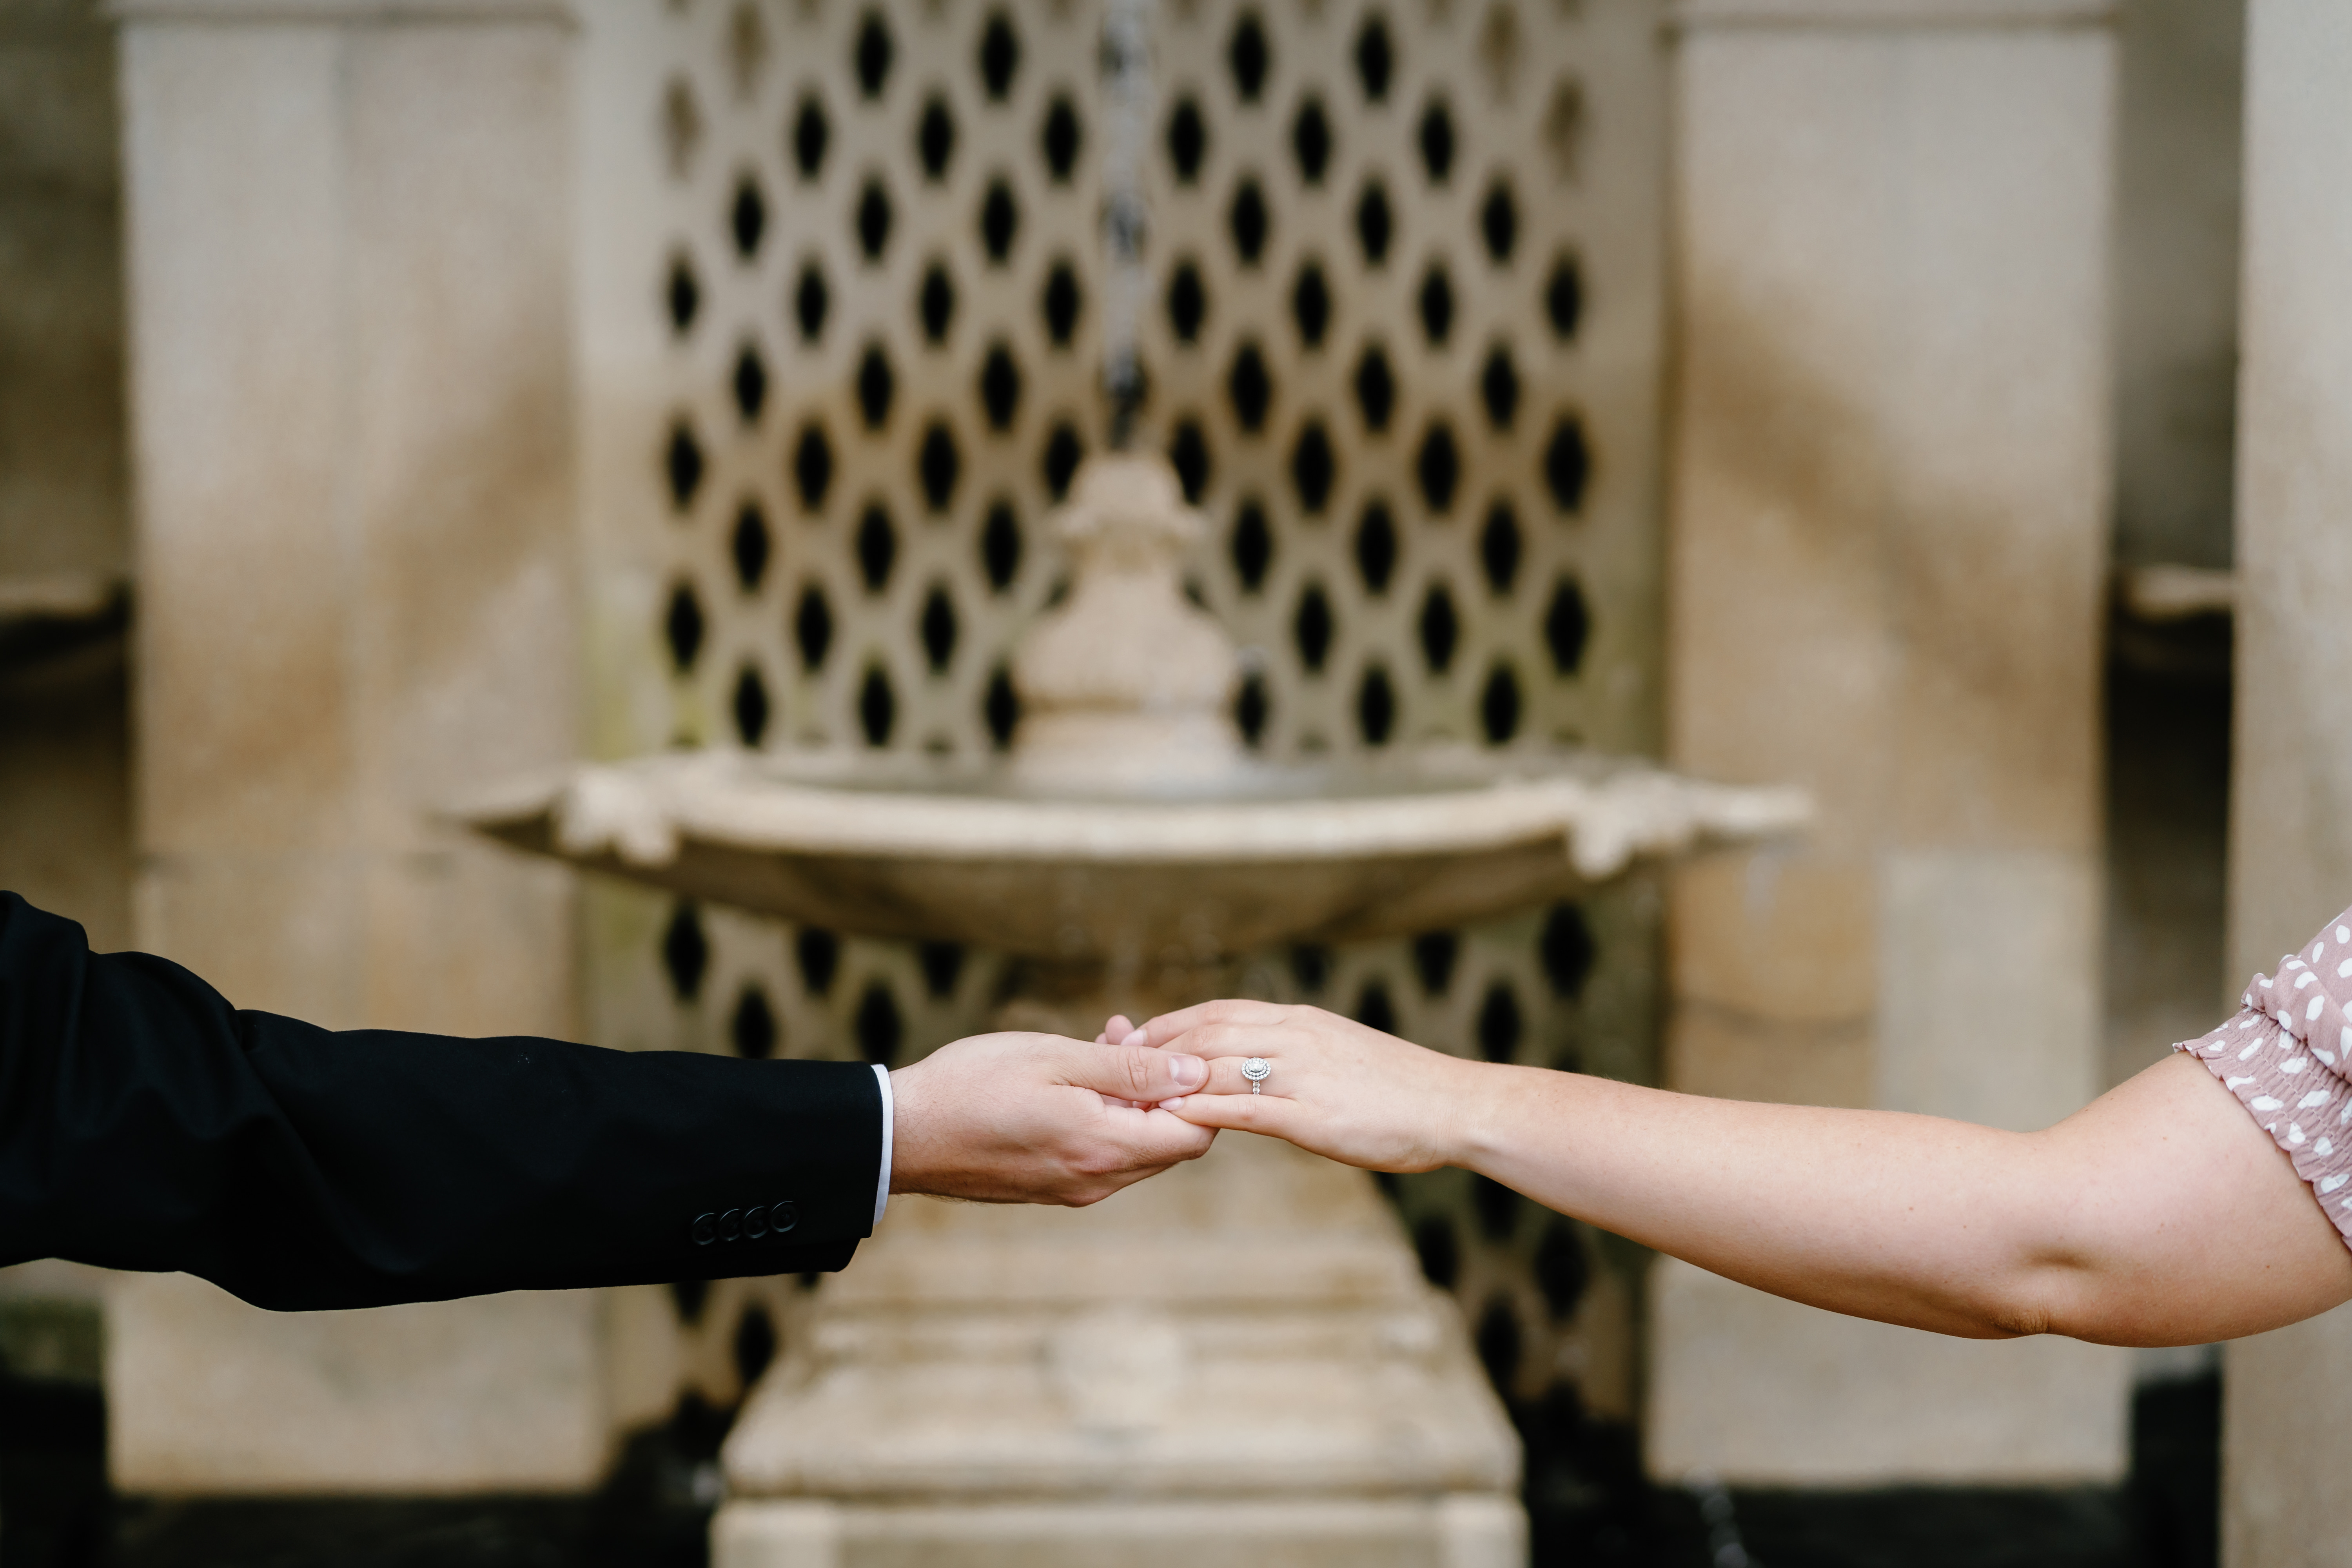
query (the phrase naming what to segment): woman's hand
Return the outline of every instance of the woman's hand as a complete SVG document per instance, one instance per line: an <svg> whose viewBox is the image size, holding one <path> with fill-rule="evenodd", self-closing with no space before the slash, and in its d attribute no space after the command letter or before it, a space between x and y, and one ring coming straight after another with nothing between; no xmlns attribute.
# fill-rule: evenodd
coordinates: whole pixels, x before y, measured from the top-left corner
<svg viewBox="0 0 2352 1568"><path fill-rule="evenodd" d="M1201 1128L1233 1128L1280 1137L1311 1152L1353 1165L1391 1172L1416 1172L1463 1162L1475 1143L1492 1069L1432 1051L1319 1008L1223 999L1165 1015L1130 1031L1124 1017L1112 1018L1103 1043L1171 1048L1210 1061L1208 1083L1201 1091L1160 1101L1160 1107ZM1271 1069L1255 1096L1241 1068L1249 1058L1264 1058Z"/></svg>

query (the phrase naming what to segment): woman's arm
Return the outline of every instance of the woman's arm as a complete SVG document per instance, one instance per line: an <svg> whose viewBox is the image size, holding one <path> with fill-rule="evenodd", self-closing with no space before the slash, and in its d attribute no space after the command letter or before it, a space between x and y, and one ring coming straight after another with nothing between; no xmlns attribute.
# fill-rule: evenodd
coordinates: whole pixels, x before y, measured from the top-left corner
<svg viewBox="0 0 2352 1568"><path fill-rule="evenodd" d="M1461 1164L1554 1208L1756 1288L1833 1310L1972 1338L2048 1332L2122 1344L2200 1343L2282 1326L2352 1299L2352 1254L2271 1138L2197 1060L2168 1058L2049 1131L2020 1134L1917 1115L1706 1100L1563 1072L1471 1062L1431 1052L1316 1008L1221 1001L1151 1021L1142 1040L1212 1059L1208 1089L1164 1106L1201 1126L1264 1131L1349 1163L1397 1172ZM1239 1069L1246 1056L1265 1057L1272 1071L1255 1098Z"/></svg>

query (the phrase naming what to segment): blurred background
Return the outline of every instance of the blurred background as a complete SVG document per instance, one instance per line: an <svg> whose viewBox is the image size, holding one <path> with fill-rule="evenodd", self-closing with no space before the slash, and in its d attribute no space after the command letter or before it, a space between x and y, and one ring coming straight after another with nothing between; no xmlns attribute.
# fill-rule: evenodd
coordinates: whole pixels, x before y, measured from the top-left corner
<svg viewBox="0 0 2352 1568"><path fill-rule="evenodd" d="M2212 1023L2248 967L2343 901L2231 910L2231 751L2246 16L2240 0L1159 0L1139 445L1165 452L1215 529L1187 584L1247 650L1234 717L1255 748L1286 761L1438 741L1649 754L1703 777L1810 787L1822 823L1804 842L1708 858L1489 927L1253 959L1250 991L1325 1005L1443 1049L1720 1094L2047 1123ZM94 946L163 952L252 1006L337 1025L558 1034L616 1047L903 1062L988 1020L1005 966L987 952L867 941L588 881L474 840L438 814L471 791L575 759L726 744L986 752L1012 732L1007 650L1061 581L1039 521L1107 431L1099 0L0 0L0 883L87 925ZM808 1310L802 1281L741 1281L272 1319L199 1284L36 1264L0 1272L0 1560L34 1563L699 1563L720 1436ZM1797 1309L1643 1254L1458 1171L1383 1184L1429 1280L1451 1294L1521 1437L1538 1563L2192 1564L2218 1561L2222 1377L2218 1352L1952 1343Z"/></svg>

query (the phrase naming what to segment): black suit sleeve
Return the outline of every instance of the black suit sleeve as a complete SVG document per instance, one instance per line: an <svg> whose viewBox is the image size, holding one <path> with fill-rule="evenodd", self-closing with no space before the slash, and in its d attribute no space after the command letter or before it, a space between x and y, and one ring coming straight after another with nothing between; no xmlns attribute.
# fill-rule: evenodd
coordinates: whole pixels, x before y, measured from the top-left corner
<svg viewBox="0 0 2352 1568"><path fill-rule="evenodd" d="M80 927L0 893L0 1264L51 1256L136 1271L189 1271L268 1309L346 1308L490 1292L841 1268L870 1229L881 1153L881 1093L871 1068L855 1063L758 1062L681 1053L626 1053L525 1037L473 1040L383 1031L332 1032L264 1013L238 1011L185 969L146 954L91 954Z"/></svg>

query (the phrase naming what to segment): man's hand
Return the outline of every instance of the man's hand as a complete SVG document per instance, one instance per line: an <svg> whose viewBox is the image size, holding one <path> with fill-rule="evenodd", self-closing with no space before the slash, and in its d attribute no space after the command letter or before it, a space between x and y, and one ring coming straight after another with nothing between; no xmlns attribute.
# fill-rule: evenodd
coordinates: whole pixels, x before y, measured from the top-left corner
<svg viewBox="0 0 2352 1568"><path fill-rule="evenodd" d="M1203 1087L1208 1065L1197 1057L1133 1046L1092 1045L1043 1034L1003 1033L959 1039L891 1076L895 1110L891 1190L993 1202L1033 1202L1083 1206L1209 1149L1215 1133L1150 1106Z"/></svg>

